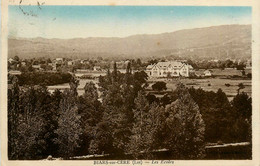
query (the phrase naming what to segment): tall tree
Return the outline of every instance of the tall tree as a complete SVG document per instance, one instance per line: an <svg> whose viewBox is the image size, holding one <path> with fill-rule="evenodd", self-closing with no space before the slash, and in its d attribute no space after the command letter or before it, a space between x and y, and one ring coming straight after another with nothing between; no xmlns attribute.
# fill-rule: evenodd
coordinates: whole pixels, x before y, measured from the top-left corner
<svg viewBox="0 0 260 166"><path fill-rule="evenodd" d="M46 87L37 86L33 87L23 87L23 90L20 95L19 100L19 117L16 117L18 122L17 127L17 137L14 139L17 139L16 147L16 151L15 151L17 159L38 159L44 157L46 149L46 140L48 133L48 131L46 127L47 123L46 118L47 111L50 109L49 104L50 98L49 94L46 89Z"/></svg>
<svg viewBox="0 0 260 166"><path fill-rule="evenodd" d="M242 92L242 93L237 94L231 102L233 107L232 114L233 119L231 119L232 121L232 127L229 132L234 140L239 141L252 141L252 99L246 93Z"/></svg>
<svg viewBox="0 0 260 166"><path fill-rule="evenodd" d="M80 116L77 111L77 107L76 106L70 107L72 108L68 107L62 103L61 104L61 114L59 118L58 124L58 128L56 131L58 138L54 140L58 145L59 147L59 154L66 159L69 159L69 157L72 157L79 146L80 142L81 142L80 137L82 133L82 129L80 125Z"/></svg>
<svg viewBox="0 0 260 166"><path fill-rule="evenodd" d="M118 80L118 75L117 66L116 62L114 62L112 76L114 77L112 77L114 82L117 82Z"/></svg>
<svg viewBox="0 0 260 166"><path fill-rule="evenodd" d="M40 159L44 157L43 155L44 151L46 148L46 142L42 134L45 133L45 126L44 119L40 116L31 115L29 116L31 117L26 120L21 118L18 128L18 138L17 136L18 141L16 145L16 147L18 151L17 156L18 154L18 159Z"/></svg>
<svg viewBox="0 0 260 166"><path fill-rule="evenodd" d="M168 115L166 119L166 125L167 125L166 129L168 136L165 141L167 146L173 153L174 158L181 159L192 159L201 158L204 156L205 150L204 135L205 129L205 125L200 112L198 105L196 104L183 84L177 84L178 99L169 105L166 106L166 114Z"/></svg>
<svg viewBox="0 0 260 166"><path fill-rule="evenodd" d="M137 159L143 158L148 159L152 156L150 152L155 148L153 144L155 141L156 132L159 131L158 129L163 126L157 124L158 120L160 116L157 113L157 116L152 116L156 114L154 113L160 112L158 108L154 109L155 105L150 105L147 99L146 98L145 93L144 91L140 91L135 101L136 108L134 110L134 123L131 132L133 133L130 137L130 141L128 145L129 152Z"/></svg>
<svg viewBox="0 0 260 166"><path fill-rule="evenodd" d="M17 55L14 57L14 60L18 62L20 59Z"/></svg>
<svg viewBox="0 0 260 166"><path fill-rule="evenodd" d="M112 140L108 139L105 141L111 141L110 144L111 145L110 150L104 151L107 153L117 153L117 155L127 152L126 146L130 140L131 130L133 123L133 109L135 106L134 100L140 90L144 89L146 84L147 76L145 72L135 72L133 75L130 70L130 65L129 63L127 71L125 74L117 73L115 78L115 71L117 71L116 65L114 65L114 70L111 75L113 81L109 83L109 75L103 76L105 77L100 77L100 81L99 86L101 87L100 90L102 93L101 97L102 99L102 106L104 109L104 113L101 122L97 126L96 131L98 132L95 133L97 137L91 142L91 151L101 151L100 147L104 147L103 144L98 138L101 139L99 136L105 135ZM104 124L110 126L106 129L110 132L104 131Z"/></svg>
<svg viewBox="0 0 260 166"><path fill-rule="evenodd" d="M78 155L84 155L88 154L90 142L94 137L96 125L101 121L103 113L102 105L98 99L98 94L97 89L94 83L93 82L89 82L88 84L87 82L84 88L85 92L82 96L79 97L77 107L78 105L78 112L81 116L81 124L83 131L83 133L81 137L82 141L79 148Z"/></svg>
<svg viewBox="0 0 260 166"><path fill-rule="evenodd" d="M78 95L77 88L79 84L79 79L78 81L75 77L71 77L71 79L69 83L70 87L71 95L75 96L76 97Z"/></svg>
<svg viewBox="0 0 260 166"><path fill-rule="evenodd" d="M17 139L18 133L17 129L19 120L19 96L20 91L17 77L13 76L10 77L12 85L10 89L8 89L8 155L9 159L13 159L17 157L17 152L16 145L18 140Z"/></svg>
<svg viewBox="0 0 260 166"><path fill-rule="evenodd" d="M91 81L92 82L86 83L86 85L84 87L84 98L91 100L97 100L98 98L98 94L96 85Z"/></svg>
<svg viewBox="0 0 260 166"><path fill-rule="evenodd" d="M57 133L54 132L58 129L58 121L61 110L60 109L60 105L62 98L62 93L60 90L56 89L52 94L51 97L50 110L47 111L45 115L46 123L46 130L47 130L46 134L46 138L45 138L47 146L46 149L46 155L58 156L58 147L56 143L55 145L54 139L58 137Z"/></svg>
<svg viewBox="0 0 260 166"><path fill-rule="evenodd" d="M237 88L238 95L240 92L240 90L245 88L246 87L242 84L244 83L239 83L238 86L238 90Z"/></svg>
<svg viewBox="0 0 260 166"><path fill-rule="evenodd" d="M232 103L234 114L235 117L239 117L240 116L244 118L245 119L250 119L252 115L252 101L251 97L250 97L244 92L241 93L236 95L233 99L231 103Z"/></svg>
<svg viewBox="0 0 260 166"><path fill-rule="evenodd" d="M220 89L215 93L216 92L210 91L205 91L201 88L197 89L193 88L189 88L189 92L194 100L198 105L204 121L206 126L205 127L205 139L209 142L218 142L216 141L228 142L232 141L232 137L228 134L232 131L233 121L234 114L232 112L232 108L230 103L225 93Z"/></svg>
<svg viewBox="0 0 260 166"><path fill-rule="evenodd" d="M131 81L131 63L129 63L131 62L127 63L126 73L125 76L125 80L124 80L127 85L130 85Z"/></svg>
<svg viewBox="0 0 260 166"><path fill-rule="evenodd" d="M65 89L62 95L62 99L59 106L60 108L60 113L58 121L58 127L55 131L56 135L57 133L57 138L53 141L58 145L59 149L58 150L60 155L67 159L72 156L76 154L75 153L81 142L80 136L82 135L82 128L80 119L81 117L78 112L78 108L77 105L78 101L78 97L77 88L79 83L77 79L73 77L72 78L70 84L70 89Z"/></svg>

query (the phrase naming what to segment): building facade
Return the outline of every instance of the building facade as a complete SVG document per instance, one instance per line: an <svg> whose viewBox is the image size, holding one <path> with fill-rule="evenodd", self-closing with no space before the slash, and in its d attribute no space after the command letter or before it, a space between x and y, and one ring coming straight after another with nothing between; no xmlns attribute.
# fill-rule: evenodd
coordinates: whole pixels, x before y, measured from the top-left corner
<svg viewBox="0 0 260 166"><path fill-rule="evenodd" d="M185 77L189 77L191 72L193 71L193 67L190 65L183 62L173 61L169 61L167 62L158 62L157 64L149 65L148 65L146 69L146 73L147 73L149 77L178 77L182 76Z"/></svg>

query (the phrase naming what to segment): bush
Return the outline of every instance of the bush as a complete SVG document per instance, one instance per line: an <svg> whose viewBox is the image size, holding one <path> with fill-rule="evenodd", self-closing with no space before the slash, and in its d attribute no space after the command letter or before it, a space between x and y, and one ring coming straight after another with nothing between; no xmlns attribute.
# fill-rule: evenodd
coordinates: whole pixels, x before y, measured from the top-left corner
<svg viewBox="0 0 260 166"><path fill-rule="evenodd" d="M229 87L232 86L228 83L226 83L225 86Z"/></svg>
<svg viewBox="0 0 260 166"><path fill-rule="evenodd" d="M166 84L165 82L161 81L157 82L156 83L152 85L152 89L158 91L166 90L167 89Z"/></svg>
<svg viewBox="0 0 260 166"><path fill-rule="evenodd" d="M150 104L155 103L153 102L159 103L159 99L154 95L152 94L148 94L146 97Z"/></svg>

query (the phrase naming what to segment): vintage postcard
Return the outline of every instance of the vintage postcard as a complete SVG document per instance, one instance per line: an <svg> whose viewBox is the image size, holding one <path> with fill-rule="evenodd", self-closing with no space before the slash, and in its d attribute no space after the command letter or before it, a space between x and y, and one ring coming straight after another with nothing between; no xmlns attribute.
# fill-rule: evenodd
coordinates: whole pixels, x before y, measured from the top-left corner
<svg viewBox="0 0 260 166"><path fill-rule="evenodd" d="M18 165L141 165L259 165L260 130L259 111L260 94L259 9L259 2L255 1L247 2L238 0L224 1L148 1L144 0L131 2L121 1L79 1L10 0L2 2L2 45L1 68L1 162L2 166Z"/></svg>

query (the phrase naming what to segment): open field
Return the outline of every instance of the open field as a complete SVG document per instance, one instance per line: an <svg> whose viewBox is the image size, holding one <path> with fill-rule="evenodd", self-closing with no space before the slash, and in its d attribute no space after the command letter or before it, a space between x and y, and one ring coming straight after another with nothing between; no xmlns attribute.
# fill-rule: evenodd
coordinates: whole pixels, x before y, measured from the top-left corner
<svg viewBox="0 0 260 166"><path fill-rule="evenodd" d="M220 88L225 92L228 97L229 100L232 100L235 95L237 94L238 84L242 82L245 87L246 88L239 90L242 92L246 92L250 97L252 92L251 85L251 80L239 80L223 79L217 78L197 79L162 79L164 78L160 79L149 80L149 85L148 90L151 90L151 85L157 81L163 81L167 83L167 91L174 91L178 82L182 82L184 84L188 87L201 88L207 91L213 91L215 92ZM80 79L79 82L78 92L81 96L84 92L84 87L86 83L91 81L97 84L98 80L94 79ZM49 91L52 92L56 89L64 90L65 88L69 88L69 84L67 83L65 84L56 85L52 86L48 86ZM230 84L229 88L224 84ZM157 95L161 97L163 95Z"/></svg>
<svg viewBox="0 0 260 166"><path fill-rule="evenodd" d="M170 91L175 90L177 83L180 82L187 86L188 87L201 88L207 91L213 91L215 92L220 88L225 92L228 97L229 100L233 100L231 99L237 94L238 84L242 82L245 87L245 88L239 91L248 93L249 96L251 96L252 89L251 86L251 80L238 80L226 79L216 78L196 79L169 79L163 78L161 79L154 79L149 81L149 87L147 88L151 89L151 85L156 82L159 81L163 81L167 83L167 91ZM230 86L229 87L224 84L230 84Z"/></svg>
<svg viewBox="0 0 260 166"><path fill-rule="evenodd" d="M97 85L97 83L98 81L94 79L79 79L79 85L77 89L78 90L78 94L81 95L84 93L84 87L87 82L91 82L91 81ZM55 89L60 89L62 91L67 88L70 88L69 83L65 83L65 84L56 85L52 86L48 86L48 89L51 93L55 91Z"/></svg>
<svg viewBox="0 0 260 166"><path fill-rule="evenodd" d="M229 100L232 100L235 95L237 94L238 84L242 82L245 87L245 88L240 90L241 92L245 92L250 96L251 96L252 88L251 86L252 80L246 79L234 79L220 78L219 76L224 74L226 77L228 74L226 70L222 71L218 69L217 69L213 71L214 75L219 74L218 77L212 78L197 79L181 78L168 79L166 78L150 78L148 79L149 87L148 85L148 90L152 90L151 85L158 81L163 81L167 83L167 91L171 91L175 90L177 83L180 82L187 86L188 87L201 88L207 91L213 91L215 92L220 88L225 92L228 97ZM83 74L87 74L93 77L96 77L96 79L79 79L79 83L78 92L81 96L84 92L84 87L86 83L91 81L97 84L98 80L97 78L97 74L105 75L105 72L89 72L85 73L76 73L76 76L80 76ZM48 86L49 91L52 92L56 89L64 90L65 88L69 88L69 84L65 82L65 84L56 85L52 86ZM231 71L235 71L233 69L229 71L232 73ZM164 95L156 95L160 97ZM230 84L230 87L225 85ZM124 71L119 71L122 72Z"/></svg>

